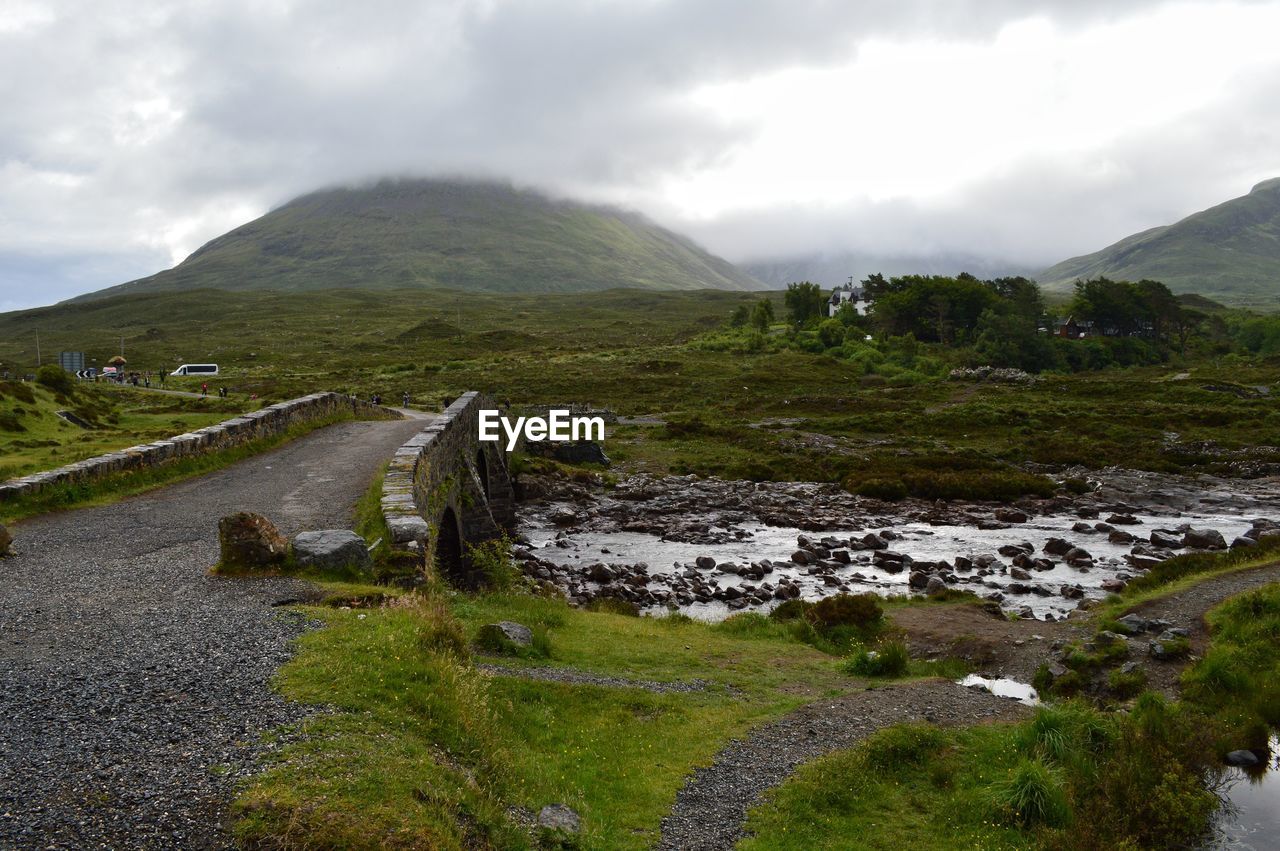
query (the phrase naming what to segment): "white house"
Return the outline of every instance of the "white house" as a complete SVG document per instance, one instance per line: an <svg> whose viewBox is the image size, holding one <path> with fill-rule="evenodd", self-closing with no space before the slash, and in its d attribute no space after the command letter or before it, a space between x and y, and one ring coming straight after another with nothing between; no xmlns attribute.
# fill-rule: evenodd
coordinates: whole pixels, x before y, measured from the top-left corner
<svg viewBox="0 0 1280 851"><path fill-rule="evenodd" d="M828 312L830 317L834 317L841 307L847 303L851 303L859 315L866 315L870 306L870 301L866 298L862 289L851 283L834 288L829 301Z"/></svg>

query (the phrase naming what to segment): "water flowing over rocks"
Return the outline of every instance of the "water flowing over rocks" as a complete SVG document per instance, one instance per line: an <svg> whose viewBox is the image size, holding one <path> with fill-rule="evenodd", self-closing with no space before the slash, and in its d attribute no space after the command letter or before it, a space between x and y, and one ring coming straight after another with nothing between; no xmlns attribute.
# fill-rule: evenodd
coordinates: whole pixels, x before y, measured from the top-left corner
<svg viewBox="0 0 1280 851"><path fill-rule="evenodd" d="M1280 516L1280 496L1270 482L1165 476L1127 471L1092 473L1094 491L1078 496L1062 491L1052 499L1029 498L1012 505L914 500L892 503L856 496L833 484L735 481L687 476L627 475L615 487L543 477L529 483L521 513L522 540L515 553L527 576L556 589L580 606L600 597L616 599L641 608L676 608L698 617L717 619L746 608L766 610L790 598L816 599L836 593L937 594L953 589L968 591L1025 617L1059 620L1084 603L1117 591L1161 561L1181 553L1226 549L1228 540L1253 542L1280 531L1280 524L1259 515Z"/></svg>

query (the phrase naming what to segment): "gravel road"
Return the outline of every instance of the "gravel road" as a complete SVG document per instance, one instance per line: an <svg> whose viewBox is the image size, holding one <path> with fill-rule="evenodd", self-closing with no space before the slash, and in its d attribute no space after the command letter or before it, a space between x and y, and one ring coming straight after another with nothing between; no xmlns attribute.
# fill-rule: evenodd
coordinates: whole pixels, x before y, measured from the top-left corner
<svg viewBox="0 0 1280 851"><path fill-rule="evenodd" d="M747 738L733 741L717 755L711 767L696 770L678 793L672 813L662 821L661 849L703 850L732 848L742 836L747 810L759 802L763 793L786 780L800 764L841 748L847 748L886 726L913 721L927 721L947 726L1023 718L1031 711L1022 704L981 691L961 688L951 681L930 680L872 689L808 704L782 718L751 731Z"/></svg>
<svg viewBox="0 0 1280 851"><path fill-rule="evenodd" d="M296 614L272 608L272 603L306 593L306 584L283 578L224 580L206 574L217 557L216 523L220 517L243 509L262 512L289 534L305 529L350 527L352 509L381 463L425 423L412 420L341 423L217 472L112 505L43 516L12 526L18 556L0 563L0 848L222 848L231 844L223 823L234 780L252 771L261 733L300 718L304 708L288 705L270 690L270 679L288 657L291 640L307 627Z"/></svg>

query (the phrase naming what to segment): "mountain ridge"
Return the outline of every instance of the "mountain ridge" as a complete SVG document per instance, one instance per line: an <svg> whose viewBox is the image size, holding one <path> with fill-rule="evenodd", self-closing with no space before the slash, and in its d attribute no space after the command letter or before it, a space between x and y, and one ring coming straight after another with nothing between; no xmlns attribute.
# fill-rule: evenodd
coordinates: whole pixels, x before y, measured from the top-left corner
<svg viewBox="0 0 1280 851"><path fill-rule="evenodd" d="M1126 237L1098 251L1067 259L1046 269L1037 276L1042 285L1048 290L1067 290L1076 280L1098 277L1133 280L1150 279L1162 281L1176 293L1194 292L1241 306L1274 306L1280 299L1280 178L1270 178L1254 185L1249 193L1191 214L1171 224L1154 227Z"/></svg>
<svg viewBox="0 0 1280 851"><path fill-rule="evenodd" d="M763 284L685 237L662 227L638 213L604 205L582 203L494 181L463 179L387 179L363 186L327 188L302 195L209 241L172 269L71 299L72 303L134 292L160 292L191 289L305 291L340 288L378 289L411 287L511 292L586 292L618 288L661 290L759 290Z"/></svg>

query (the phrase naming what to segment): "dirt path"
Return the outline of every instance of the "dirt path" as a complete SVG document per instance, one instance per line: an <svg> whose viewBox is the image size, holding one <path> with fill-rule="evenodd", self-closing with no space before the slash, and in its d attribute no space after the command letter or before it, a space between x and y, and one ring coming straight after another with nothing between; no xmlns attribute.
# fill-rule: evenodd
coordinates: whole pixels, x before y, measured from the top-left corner
<svg viewBox="0 0 1280 851"><path fill-rule="evenodd" d="M663 820L660 849L730 849L741 838L747 811L758 802L766 791L780 784L803 763L839 749L849 747L882 728L909 721L926 721L947 726L1023 718L1030 710L1022 704L981 691L961 688L949 681L931 680L878 688L809 704L782 718L753 730L747 738L733 741L718 754L712 766L696 770L678 794L672 813Z"/></svg>
<svg viewBox="0 0 1280 851"><path fill-rule="evenodd" d="M107 506L42 516L13 526L18 557L0 561L0 788L0 848L211 848L231 844L221 824L234 780L252 768L261 733L301 717L304 708L288 705L270 689L270 679L289 655L289 643L305 627L297 616L273 609L271 603L305 594L307 586L290 579L226 580L206 574L217 557L216 525L219 517L241 510L260 511L289 533L308 528L349 527L353 507L379 466L423 424L422 420L341 423L209 475Z"/></svg>

